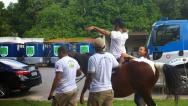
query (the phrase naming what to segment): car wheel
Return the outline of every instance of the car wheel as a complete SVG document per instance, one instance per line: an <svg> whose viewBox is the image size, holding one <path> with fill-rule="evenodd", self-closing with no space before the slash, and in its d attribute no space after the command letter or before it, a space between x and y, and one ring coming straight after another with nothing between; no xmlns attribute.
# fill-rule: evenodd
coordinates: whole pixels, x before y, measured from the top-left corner
<svg viewBox="0 0 188 106"><path fill-rule="evenodd" d="M0 98L6 97L9 96L10 92L8 87L5 85L0 84Z"/></svg>

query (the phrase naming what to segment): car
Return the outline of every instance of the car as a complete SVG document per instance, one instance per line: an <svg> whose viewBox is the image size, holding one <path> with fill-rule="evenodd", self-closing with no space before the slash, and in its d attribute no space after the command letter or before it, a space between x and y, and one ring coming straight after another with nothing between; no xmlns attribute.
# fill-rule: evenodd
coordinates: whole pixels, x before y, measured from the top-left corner
<svg viewBox="0 0 188 106"><path fill-rule="evenodd" d="M28 65L24 63L15 60L9 59L0 59L0 98L9 96L9 94L13 91L18 91L25 92L29 91L30 88L41 84L42 82L41 74L40 73L37 67Z"/></svg>

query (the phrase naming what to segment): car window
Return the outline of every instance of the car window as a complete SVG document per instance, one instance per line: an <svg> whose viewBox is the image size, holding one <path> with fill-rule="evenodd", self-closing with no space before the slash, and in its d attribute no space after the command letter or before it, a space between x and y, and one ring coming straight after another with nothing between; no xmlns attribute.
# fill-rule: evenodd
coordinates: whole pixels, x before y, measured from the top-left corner
<svg viewBox="0 0 188 106"><path fill-rule="evenodd" d="M6 59L0 59L0 62L9 66L13 68L22 68L27 66L29 66L25 64L17 61L16 60Z"/></svg>

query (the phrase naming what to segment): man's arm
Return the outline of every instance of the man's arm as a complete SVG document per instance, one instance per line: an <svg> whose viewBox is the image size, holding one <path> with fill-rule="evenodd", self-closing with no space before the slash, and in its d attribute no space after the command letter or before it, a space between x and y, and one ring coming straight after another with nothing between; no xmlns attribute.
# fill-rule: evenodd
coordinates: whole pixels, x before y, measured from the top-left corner
<svg viewBox="0 0 188 106"><path fill-rule="evenodd" d="M89 89L90 84L92 80L91 73L88 73L86 76L86 78L84 86L81 93L80 99L80 103L83 104L84 100L84 93L85 93L87 89Z"/></svg>
<svg viewBox="0 0 188 106"><path fill-rule="evenodd" d="M99 33L100 33L105 36L110 36L110 34L111 32L107 30L94 26L88 26L90 27L86 27L85 30L92 31L90 30L94 30Z"/></svg>
<svg viewBox="0 0 188 106"><path fill-rule="evenodd" d="M48 100L52 99L54 90L55 90L61 78L61 72L56 72L55 78L54 78L51 90L49 95Z"/></svg>

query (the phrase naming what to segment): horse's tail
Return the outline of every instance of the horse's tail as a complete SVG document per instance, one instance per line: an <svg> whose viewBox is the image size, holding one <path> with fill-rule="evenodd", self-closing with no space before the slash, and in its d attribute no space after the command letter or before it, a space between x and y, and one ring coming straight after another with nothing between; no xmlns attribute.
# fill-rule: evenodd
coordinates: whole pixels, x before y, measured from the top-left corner
<svg viewBox="0 0 188 106"><path fill-rule="evenodd" d="M175 66L164 64L158 64L156 63L155 65L158 70L164 74L166 87L167 89L167 94L170 95L174 95L175 99L175 102L177 106L178 104L178 100L179 96L178 95L180 84L180 74L177 70Z"/></svg>

